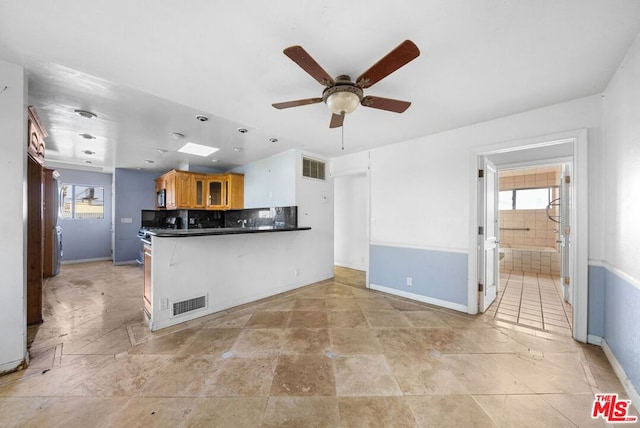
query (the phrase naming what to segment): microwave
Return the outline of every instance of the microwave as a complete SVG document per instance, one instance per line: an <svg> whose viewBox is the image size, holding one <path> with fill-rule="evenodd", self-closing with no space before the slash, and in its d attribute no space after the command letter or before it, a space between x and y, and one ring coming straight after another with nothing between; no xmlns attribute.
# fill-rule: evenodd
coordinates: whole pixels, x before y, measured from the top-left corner
<svg viewBox="0 0 640 428"><path fill-rule="evenodd" d="M166 189L162 189L157 192L157 196L156 205L159 208L166 208Z"/></svg>

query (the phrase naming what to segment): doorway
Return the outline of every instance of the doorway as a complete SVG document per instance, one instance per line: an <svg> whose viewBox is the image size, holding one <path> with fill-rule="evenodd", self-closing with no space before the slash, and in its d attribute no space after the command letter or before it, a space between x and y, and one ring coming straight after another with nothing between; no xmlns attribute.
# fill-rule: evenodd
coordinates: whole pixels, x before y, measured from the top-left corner
<svg viewBox="0 0 640 428"><path fill-rule="evenodd" d="M469 292L469 313L475 313L491 308L493 294L486 284L491 285L492 278L487 276L487 272L501 272L499 256L505 252L492 250L501 239L499 220L499 204L498 171L531 168L562 164L562 172L555 193L564 192L571 206L564 214L565 223L556 225L557 232L553 243L555 247L554 267L560 267L560 281L538 281L539 276L535 271L537 291L540 301L539 306L543 311L541 294L554 293L573 305L565 314L571 335L579 341L586 342L587 330L588 215L587 204L587 130L579 130L552 136L498 144L473 150L472 161L477 192L472 197L472 219L471 238L477 245L471 245L469 268L470 275ZM501 297L500 293L507 289L509 278L505 275L494 275L495 296ZM519 291L521 299L524 292L522 287L518 288L515 283L534 282L529 276L515 274L512 278L515 291ZM495 180L485 180L483 168L488 164L495 165ZM549 208L554 216L564 208L558 206ZM520 252L517 258L522 269L524 253ZM513 218L510 224L514 228L522 226L519 218L517 227ZM530 251L526 256L529 268L532 256ZM493 182L493 191L487 191L488 182ZM551 254L544 254L549 263ZM512 234L528 232L513 230ZM486 194L495 196L489 201ZM511 227L503 223L502 228ZM493 237L486 234L493 231ZM536 259L544 255L536 254Z"/></svg>
<svg viewBox="0 0 640 428"><path fill-rule="evenodd" d="M359 284L368 284L369 256L369 222L368 218L369 206L369 180L367 172L359 172L334 177L334 264L341 278L350 278Z"/></svg>
<svg viewBox="0 0 640 428"><path fill-rule="evenodd" d="M550 163L546 162L524 167L508 167L498 168L498 210L499 254L498 268L499 284L497 296L485 313L498 321L539 329L563 335L571 335L572 314L570 284L570 230L571 207L569 187L571 176L571 163Z"/></svg>

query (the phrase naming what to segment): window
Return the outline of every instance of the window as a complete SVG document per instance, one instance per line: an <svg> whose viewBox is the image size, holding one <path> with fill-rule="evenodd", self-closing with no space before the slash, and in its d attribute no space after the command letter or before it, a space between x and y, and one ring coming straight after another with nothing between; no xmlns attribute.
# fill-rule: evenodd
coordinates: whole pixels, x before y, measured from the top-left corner
<svg viewBox="0 0 640 428"><path fill-rule="evenodd" d="M557 187L547 187L543 188L521 189L505 190L499 192L499 210L528 210L545 209L556 196L558 189Z"/></svg>
<svg viewBox="0 0 640 428"><path fill-rule="evenodd" d="M70 184L62 183L60 191L61 193L60 198L61 202L60 211L60 215L62 219L104 219L104 188L102 187L87 185Z"/></svg>
<svg viewBox="0 0 640 428"><path fill-rule="evenodd" d="M306 177L313 178L321 180L325 180L325 162L305 157L303 157L303 176Z"/></svg>

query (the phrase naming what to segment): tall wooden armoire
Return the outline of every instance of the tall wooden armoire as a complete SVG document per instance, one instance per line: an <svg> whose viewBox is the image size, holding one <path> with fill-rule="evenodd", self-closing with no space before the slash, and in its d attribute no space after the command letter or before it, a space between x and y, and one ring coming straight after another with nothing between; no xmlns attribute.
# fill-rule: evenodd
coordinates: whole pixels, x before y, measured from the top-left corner
<svg viewBox="0 0 640 428"><path fill-rule="evenodd" d="M43 258L43 170L45 147L44 139L47 135L46 131L41 124L33 106L28 107L28 138L27 143L28 147L27 172L27 201L28 205L27 214L27 299L27 326L43 322L42 313Z"/></svg>

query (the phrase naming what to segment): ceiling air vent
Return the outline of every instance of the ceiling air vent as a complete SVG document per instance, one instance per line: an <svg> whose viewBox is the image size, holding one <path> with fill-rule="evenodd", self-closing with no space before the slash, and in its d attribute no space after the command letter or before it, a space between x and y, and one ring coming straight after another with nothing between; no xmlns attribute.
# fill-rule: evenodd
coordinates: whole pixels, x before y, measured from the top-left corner
<svg viewBox="0 0 640 428"><path fill-rule="evenodd" d="M305 157L303 157L303 176L305 177L317 179L321 180L325 180L325 169L326 163L322 161L317 160Z"/></svg>
<svg viewBox="0 0 640 428"><path fill-rule="evenodd" d="M176 316L193 311L207 307L207 300L206 295L190 299L176 302L173 302L172 307L172 316Z"/></svg>

